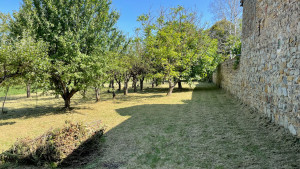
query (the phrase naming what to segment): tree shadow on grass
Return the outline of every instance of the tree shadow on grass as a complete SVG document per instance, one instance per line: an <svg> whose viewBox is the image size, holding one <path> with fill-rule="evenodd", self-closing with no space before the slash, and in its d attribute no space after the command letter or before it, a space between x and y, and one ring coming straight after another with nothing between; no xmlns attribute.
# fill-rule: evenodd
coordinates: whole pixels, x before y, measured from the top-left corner
<svg viewBox="0 0 300 169"><path fill-rule="evenodd" d="M17 122L3 122L5 123L0 123L0 126L11 125L15 124Z"/></svg>
<svg viewBox="0 0 300 169"><path fill-rule="evenodd" d="M135 94L135 96L128 94L130 95L124 96L120 96L116 98L116 103L120 103L128 101L137 101L141 99L145 99L160 98L165 96L163 95L158 95L160 94L148 96L136 96Z"/></svg>
<svg viewBox="0 0 300 169"><path fill-rule="evenodd" d="M6 100L8 101L13 100L21 100L27 98L26 96L22 95L16 95L10 96L8 95ZM5 97L0 97L0 100L2 103Z"/></svg>
<svg viewBox="0 0 300 169"><path fill-rule="evenodd" d="M1 114L0 116L0 120L4 120L22 118L26 118L24 119L31 118L35 118L41 116L53 114L61 114L66 113L66 111L60 107L47 106L43 106L41 107L37 107L31 108L25 107L27 108L10 109L6 109L8 110L8 113L6 114Z"/></svg>
<svg viewBox="0 0 300 169"><path fill-rule="evenodd" d="M90 97L86 99L75 97L76 98L72 98L72 110L70 111L66 111L63 107L63 105L58 106L54 103L50 105L46 106L27 107L21 108L16 108L10 107L6 108L7 114L1 114L0 112L0 120L5 120L21 118L35 118L41 116L57 114L72 113L77 113L79 112L75 110L82 109L89 109L91 108L83 105L86 104L91 104L95 103L95 102L94 98ZM120 92L119 94L116 99L115 98L116 103L121 103L127 101L137 100L142 99L147 99L163 97L163 95L140 96L135 95L131 95L123 96ZM21 99L26 100L26 96L10 96L7 101L11 104L18 103ZM46 101L58 100L58 98L55 98L53 94L53 97L41 97L37 99L38 102L41 101L43 102ZM112 100L112 97L108 97L110 96L110 94L106 94L101 98L101 102ZM32 100L33 102L35 98L28 98ZM60 97L59 99L63 104L63 101ZM81 105L79 106L76 105Z"/></svg>
<svg viewBox="0 0 300 169"><path fill-rule="evenodd" d="M154 88L147 88L142 91L139 90L138 93L142 94L157 93L163 93L167 94L167 93L169 89L167 88L156 87ZM173 93L187 92L192 91L194 90L190 88L177 89L179 88L176 88L178 87L174 88Z"/></svg>

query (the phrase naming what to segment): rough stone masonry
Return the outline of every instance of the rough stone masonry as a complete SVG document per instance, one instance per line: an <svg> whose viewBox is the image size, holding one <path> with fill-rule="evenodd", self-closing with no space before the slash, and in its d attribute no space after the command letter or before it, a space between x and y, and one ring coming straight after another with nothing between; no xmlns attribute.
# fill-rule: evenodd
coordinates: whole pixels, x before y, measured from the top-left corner
<svg viewBox="0 0 300 169"><path fill-rule="evenodd" d="M235 95L245 103L257 109L260 113L264 113L274 122L288 129L294 135L300 137L300 0L242 0L243 10L242 52L238 69L234 70L233 65L235 60L228 60L220 65L214 75L214 82L221 87Z"/></svg>

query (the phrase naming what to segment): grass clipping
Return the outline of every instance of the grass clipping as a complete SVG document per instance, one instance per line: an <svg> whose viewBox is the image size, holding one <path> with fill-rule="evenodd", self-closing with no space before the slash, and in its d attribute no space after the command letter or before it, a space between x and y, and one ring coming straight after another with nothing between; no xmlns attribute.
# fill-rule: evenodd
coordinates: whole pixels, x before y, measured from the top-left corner
<svg viewBox="0 0 300 169"><path fill-rule="evenodd" d="M87 154L96 148L96 146L99 146L101 136L102 136L105 128L101 125L100 121L94 122L88 125L84 125L79 123L75 124L67 121L63 128L59 129L50 130L41 136L35 139L19 139L10 149L5 152L3 152L0 156L2 162L13 162L27 164L33 164L38 166L47 165L56 166L61 164L68 165L68 160L71 164L72 159L76 159L76 158Z"/></svg>

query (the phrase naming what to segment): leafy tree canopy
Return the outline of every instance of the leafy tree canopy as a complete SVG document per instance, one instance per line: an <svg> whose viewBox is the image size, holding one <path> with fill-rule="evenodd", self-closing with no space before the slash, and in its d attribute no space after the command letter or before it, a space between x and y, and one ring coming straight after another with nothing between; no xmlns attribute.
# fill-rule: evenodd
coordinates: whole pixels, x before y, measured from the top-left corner
<svg viewBox="0 0 300 169"><path fill-rule="evenodd" d="M108 0L23 0L23 4L19 12L14 14L14 19L11 24L12 36L17 37L22 36L24 30L30 31L30 34L37 39L41 39L49 44L48 54L51 65L49 69L51 88L64 98L66 108L70 108L70 99L75 93L84 88L91 79L96 77L91 77L87 79L87 74L95 73L93 69L87 69L87 67L95 62L95 54L99 57L103 56L114 48L118 42L117 39L121 36L119 31L114 27L119 17L118 13L110 8L111 2ZM104 66L99 63L99 66Z"/></svg>
<svg viewBox="0 0 300 169"><path fill-rule="evenodd" d="M169 83L169 89L168 96L172 93L174 87L180 79L190 79L191 72L194 65L199 63L198 60L203 60L201 68L207 69L209 64L203 64L207 62L212 62L214 55L215 45L217 42L213 40L206 34L204 30L197 27L197 17L195 13L190 12L179 5L177 8L173 8L169 11L162 11L161 14L153 24L148 22L150 15L142 15L137 19L141 21L144 28L145 39L144 40L146 48L146 55L151 58L153 64L156 69L155 76L158 78L166 78Z"/></svg>

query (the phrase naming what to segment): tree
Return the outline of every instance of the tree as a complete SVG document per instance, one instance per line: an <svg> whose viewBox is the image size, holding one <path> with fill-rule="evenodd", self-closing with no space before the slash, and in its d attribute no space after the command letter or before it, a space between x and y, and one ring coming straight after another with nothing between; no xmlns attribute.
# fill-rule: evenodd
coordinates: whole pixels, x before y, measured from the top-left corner
<svg viewBox="0 0 300 169"><path fill-rule="evenodd" d="M108 0L57 0L53 1L49 0L23 0L23 4L19 12L14 14L15 19L12 24L12 32L13 36L21 36L22 29L27 28L34 37L38 39L40 38L49 44L49 58L51 62L50 71L50 86L56 93L61 95L65 102L65 108L70 108L70 100L73 95L84 88L90 79L86 79L85 75L93 73L94 69L85 69L87 65L91 65L95 59L93 59L95 50L99 49L99 45L104 47L100 50L107 46L103 43L107 42L106 35L110 35L116 30L114 26L119 17L118 13L115 11L110 9L111 2Z"/></svg>
<svg viewBox="0 0 300 169"><path fill-rule="evenodd" d="M230 32L232 29L233 24L229 21L225 19L222 20L217 22L209 29L209 34L211 38L219 40L218 41L218 53L225 57L229 55L231 50L230 47L230 42L229 44L230 38L234 37L230 34Z"/></svg>
<svg viewBox="0 0 300 169"><path fill-rule="evenodd" d="M49 61L47 57L47 50L48 46L45 42L41 41L36 41L29 36L25 35L23 38L16 42L15 41L6 39L6 40L2 39L0 43L0 84L4 83L5 81L9 80L11 81L21 77L23 78L28 77L34 77L33 80L35 81L39 81L43 84L46 77L49 64Z"/></svg>
<svg viewBox="0 0 300 169"><path fill-rule="evenodd" d="M196 14L189 12L179 5L177 8L173 8L167 12L161 12L160 16L156 19L155 23L150 24L146 24L144 27L145 36L146 56L151 58L153 66L159 71L155 72L154 77L157 79L167 79L169 84L169 90L167 95L171 95L173 90L176 85L182 78L189 77L193 65L198 59L200 57L203 46L201 39L202 33L203 30L198 28L196 23L197 19ZM150 16L146 15L143 15L138 18L144 24L149 20Z"/></svg>
<svg viewBox="0 0 300 169"><path fill-rule="evenodd" d="M230 58L233 58L232 50L233 46L237 43L239 43L241 34L241 24L240 24L242 13L242 9L240 6L240 0L216 0L212 2L211 1L210 7L211 5L211 11L215 17L219 22L218 22L213 26L221 26L220 28L224 28L222 29L229 32L229 36L225 36L226 37L225 41L227 41L226 47L225 45L226 51L227 52L228 50ZM218 39L219 41L219 48L220 50L220 46L224 44L222 40ZM232 40L235 40L233 41L228 41L228 37ZM226 27L222 27L223 24Z"/></svg>
<svg viewBox="0 0 300 169"><path fill-rule="evenodd" d="M219 64L223 61L223 57L218 53L218 43L217 39L211 39L207 33L206 31L202 36L203 46L202 44L201 52L200 56L197 61L193 64L192 69L189 76L190 80L195 79L200 80L204 78L208 79L208 81L212 81L212 76L213 72Z"/></svg>
<svg viewBox="0 0 300 169"><path fill-rule="evenodd" d="M131 72L133 68L135 61L134 52L130 45L128 52L129 50L129 52L125 54L119 55L120 71L123 76L124 80L124 95L126 95L128 94L128 90L129 86L128 85L129 81L132 76Z"/></svg>
<svg viewBox="0 0 300 169"><path fill-rule="evenodd" d="M91 69L90 71L86 71L90 74L86 74L85 77L88 77L86 81L90 81L92 86L95 88L96 98L96 102L100 101L100 90L104 85L106 83L115 78L116 70L118 69L117 65L118 61L118 57L117 56L121 55L125 51L127 46L125 38L122 34L121 32L115 31L113 35L114 36L107 35L106 41L107 39L107 41L106 45L102 45L98 47L93 54L93 62L90 62L90 65L87 66L86 69ZM115 97L115 93L113 90L113 97Z"/></svg>
<svg viewBox="0 0 300 169"><path fill-rule="evenodd" d="M138 27L138 29L136 29L136 37L134 38L133 45L132 43L135 52L134 52L136 59L135 65L132 70L133 73L131 74L135 74L136 78L136 83L134 83L134 88L136 92L137 88L136 90L136 84L139 78L140 84L140 90L142 91L144 87L144 82L145 78L149 77L154 70L153 71L154 66L151 70L151 63L152 63L149 57L146 57L146 50L142 35L140 32L141 31Z"/></svg>
<svg viewBox="0 0 300 169"><path fill-rule="evenodd" d="M101 89L108 80L108 75L106 74L107 70L107 66L108 60L109 59L107 55L102 55L102 53L94 53L93 56L95 57L91 57L92 61L85 65L84 69L86 69L84 76L86 80L86 86L93 86L95 90L96 102L99 102L100 100L100 93Z"/></svg>
<svg viewBox="0 0 300 169"><path fill-rule="evenodd" d="M240 6L240 0L213 0L215 1L211 1L210 8L211 11L217 20L224 20L224 19L233 23L232 27L229 30L231 35L237 36L240 32L238 32L239 22L240 19L242 14L242 9Z"/></svg>

